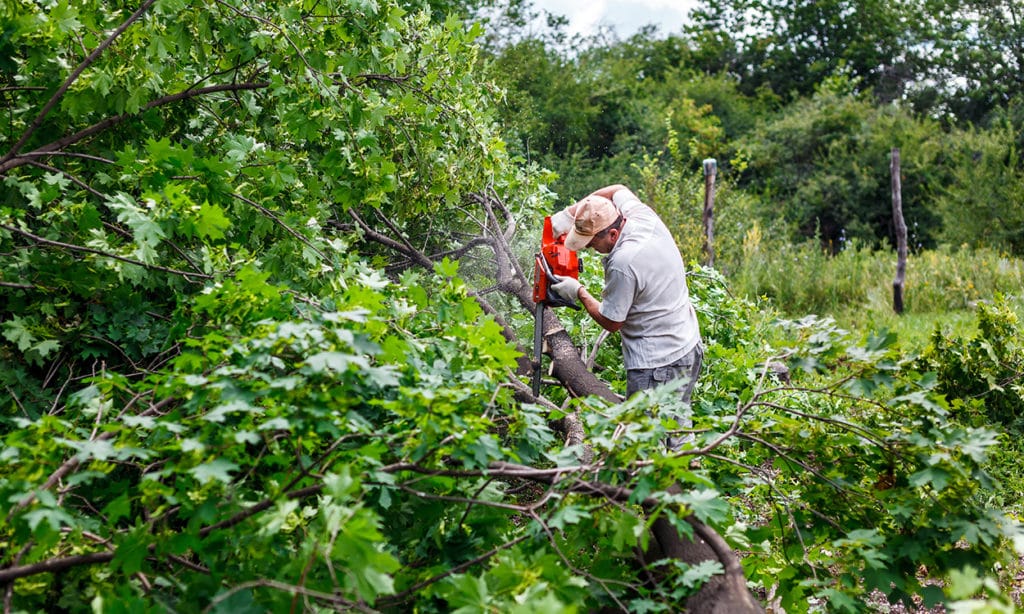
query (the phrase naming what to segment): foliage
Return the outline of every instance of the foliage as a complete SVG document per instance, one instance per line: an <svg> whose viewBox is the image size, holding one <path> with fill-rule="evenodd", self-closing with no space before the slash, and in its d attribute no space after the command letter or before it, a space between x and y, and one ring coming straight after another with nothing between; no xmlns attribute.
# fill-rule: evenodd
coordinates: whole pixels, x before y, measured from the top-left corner
<svg viewBox="0 0 1024 614"><path fill-rule="evenodd" d="M995 118L1021 94L1024 57L1019 52L1024 23L1019 4L1010 0L933 0L927 3L927 10L918 14L917 26L932 47L928 56L931 74L935 81L922 80L911 88L909 98L925 112L941 113L954 122L985 125Z"/></svg>
<svg viewBox="0 0 1024 614"><path fill-rule="evenodd" d="M939 389L950 399L954 413L965 422L973 424L998 424L1019 433L1024 425L1024 387L1020 381L1024 374L1024 340L1018 317L1004 298L998 297L994 304L980 303L977 312L977 334L971 338L935 330L931 343L921 357L922 368L937 373Z"/></svg>
<svg viewBox="0 0 1024 614"><path fill-rule="evenodd" d="M855 79L863 89L872 89L885 101L897 99L906 81L914 77L914 38L910 36L916 15L924 10L922 3L892 3L837 0L816 3L704 0L692 14L693 22L687 29L703 49L712 57L728 52L719 62L727 65L727 70L740 74L745 89L750 92L760 86L768 86L777 94L788 99L810 95L823 80L845 73ZM722 40L730 40L731 44L723 45Z"/></svg>
<svg viewBox="0 0 1024 614"><path fill-rule="evenodd" d="M792 386L773 384L765 366L751 364L741 353L711 353L710 374L700 381L732 389L745 369L761 374L763 384L744 395L712 395L705 387L700 397L700 414L731 420L738 407L748 408L738 443L719 450L734 462L711 470L715 483L746 502L752 544L774 543L773 553L747 559L748 577L760 577L786 608L809 601L812 594L827 597L830 611L862 611L868 594L877 589L894 601L915 593L932 603L939 595L913 573L922 562L931 574L953 573L971 557L956 546L957 536L969 536L974 528L1002 522L988 512L965 525L937 520L960 508L965 498L980 497L991 484L981 465L995 442L997 433L983 429L962 430L947 414L942 399L932 393L930 381L899 356L893 336L883 333L865 338L863 344L844 346L850 336L828 320L809 318L780 324L804 340L781 351L791 368ZM835 360L844 364L828 377L833 383L826 389L818 388L810 371L838 366ZM802 582L789 583L783 579L795 567L804 569ZM919 548L936 557L924 563ZM831 443L825 449L817 444L824 439ZM973 470L959 465L979 463Z"/></svg>
<svg viewBox="0 0 1024 614"><path fill-rule="evenodd" d="M161 0L133 6L109 2L5 6L5 94L11 101L3 131L0 261L0 382L9 395L0 422L0 498L9 503L0 526L0 581L11 609L81 611L209 610L223 612L304 609L444 611L675 611L721 569L716 563L657 562L645 570L634 556L655 516L687 534L701 526L727 537L753 582L794 612L826 600L833 609L863 610L870 590L953 602L988 585L988 569L1005 558L1018 527L981 501L992 432L951 422L932 377L915 369L885 333L856 339L823 320L779 322L730 292L725 277L707 268L690 276L709 350L696 398L697 447L666 455L660 442L678 427L672 392L665 388L613 405L589 396L556 408L543 398L524 403L513 326L524 319L512 303L485 300L506 270L522 266L516 224L534 227L552 199L537 168L507 156L492 115L496 90L478 81L476 29L390 3L284 1L257 5ZM650 195L671 202L694 185L684 162L719 125L697 105L681 105L683 125L665 126L670 157L650 175ZM590 458L562 444L550 423L573 410L585 421ZM923 564L951 588L940 596L911 573ZM766 365L788 363L792 380L772 380ZM725 192L739 219L750 202ZM600 360L615 363L615 345L608 344Z"/></svg>
<svg viewBox="0 0 1024 614"><path fill-rule="evenodd" d="M741 182L743 187L764 195L774 210L797 228L803 237L819 236L824 246L836 251L843 238L855 238L870 244L893 244L890 156L893 147L901 149L902 197L904 217L908 226L915 228L915 244L932 247L937 220L925 201L922 184L928 179L926 172L936 172L928 157L939 150L939 143L933 142L934 126L926 121L919 121L894 108L874 107L869 100L842 92L842 82L836 82L833 90L822 90L813 97L794 103L786 112L766 122L746 138L742 148L749 160L748 170Z"/></svg>
<svg viewBox="0 0 1024 614"><path fill-rule="evenodd" d="M941 238L949 244L991 248L1017 254L1024 252L1024 215L1019 207L1006 206L1024 199L1024 161L1021 160L1017 132L1007 121L984 132L970 128L956 131L950 138L950 144L942 150L949 159L947 166L950 177L941 185L936 187L935 205L943 219Z"/></svg>

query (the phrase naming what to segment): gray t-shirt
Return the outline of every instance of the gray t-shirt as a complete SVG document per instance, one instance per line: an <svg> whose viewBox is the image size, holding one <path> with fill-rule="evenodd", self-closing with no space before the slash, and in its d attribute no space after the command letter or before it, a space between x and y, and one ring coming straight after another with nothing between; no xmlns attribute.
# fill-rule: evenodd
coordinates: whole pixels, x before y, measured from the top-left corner
<svg viewBox="0 0 1024 614"><path fill-rule="evenodd" d="M666 226L652 209L643 203L628 189L620 189L613 196L613 201L626 220L614 248L603 260L605 276L601 313L611 320L624 323L620 331L625 367L629 369L653 368L671 364L691 351L700 340L699 325L689 295L685 277L685 266L674 240Z"/></svg>

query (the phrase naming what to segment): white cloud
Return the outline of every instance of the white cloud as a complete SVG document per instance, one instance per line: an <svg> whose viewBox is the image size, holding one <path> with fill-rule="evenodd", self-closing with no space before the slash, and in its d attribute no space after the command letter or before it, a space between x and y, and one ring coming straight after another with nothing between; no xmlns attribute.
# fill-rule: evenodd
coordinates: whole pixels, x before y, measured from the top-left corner
<svg viewBox="0 0 1024 614"><path fill-rule="evenodd" d="M661 34L678 33L686 19L690 10L697 4L697 0L535 0L534 7L554 14L566 16L569 20L569 33L587 35L595 33L601 25L613 28L619 36L625 38L637 32L641 27L651 24L657 25Z"/></svg>

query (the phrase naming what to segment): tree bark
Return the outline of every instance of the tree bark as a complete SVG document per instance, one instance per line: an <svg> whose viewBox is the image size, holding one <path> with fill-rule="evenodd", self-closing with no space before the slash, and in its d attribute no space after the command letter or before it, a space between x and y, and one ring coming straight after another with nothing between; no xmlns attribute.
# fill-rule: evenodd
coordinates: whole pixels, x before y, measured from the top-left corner
<svg viewBox="0 0 1024 614"><path fill-rule="evenodd" d="M904 310L903 295L908 248L907 247L907 229L902 210L900 152L899 148L892 148L890 165L893 215L897 245L897 265L896 274L893 284L893 305L895 313L902 314Z"/></svg>
<svg viewBox="0 0 1024 614"><path fill-rule="evenodd" d="M715 258L714 249L714 201L715 181L717 170L717 161L713 158L708 158L703 161L703 168L705 180L705 184L704 205L702 219L705 237L704 248L707 266L713 267Z"/></svg>

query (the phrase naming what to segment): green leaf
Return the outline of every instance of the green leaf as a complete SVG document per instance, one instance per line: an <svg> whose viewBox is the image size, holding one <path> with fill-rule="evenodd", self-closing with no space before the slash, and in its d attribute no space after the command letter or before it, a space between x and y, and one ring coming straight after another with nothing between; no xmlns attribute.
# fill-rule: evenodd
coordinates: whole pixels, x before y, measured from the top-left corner
<svg viewBox="0 0 1024 614"><path fill-rule="evenodd" d="M189 473L193 475L201 483L207 483L215 480L224 483L230 483L231 479L230 473L239 469L238 465L224 459L216 459L189 469Z"/></svg>
<svg viewBox="0 0 1024 614"><path fill-rule="evenodd" d="M62 509L45 507L39 507L27 512L24 516L30 528L35 532L38 527L43 523L53 531L59 531L62 526L74 526L74 518Z"/></svg>
<svg viewBox="0 0 1024 614"><path fill-rule="evenodd" d="M196 230L198 234L216 240L221 240L225 238L225 231L231 227L231 222L220 207L212 205L207 202L202 205L199 210L198 220L196 224Z"/></svg>
<svg viewBox="0 0 1024 614"><path fill-rule="evenodd" d="M125 492L118 497L106 505L103 509L103 513L107 518L108 523L112 525L116 524L119 519L129 517L131 510L131 501L126 491Z"/></svg>
<svg viewBox="0 0 1024 614"><path fill-rule="evenodd" d="M338 373L342 373L347 371L350 365L354 365L358 368L367 369L371 366L365 357L334 351L317 353L305 360L306 367L303 371L315 373L325 371L333 371Z"/></svg>
<svg viewBox="0 0 1024 614"><path fill-rule="evenodd" d="M706 523L714 523L726 520L729 514L729 507L726 501L722 500L717 491L713 489L695 489L684 492L679 498L697 518Z"/></svg>
<svg viewBox="0 0 1024 614"><path fill-rule="evenodd" d="M149 538L143 531L133 531L122 538L117 545L114 557L111 564L115 569L119 569L124 573L129 575L137 573L142 567L142 563L149 553Z"/></svg>
<svg viewBox="0 0 1024 614"><path fill-rule="evenodd" d="M642 533L645 529L643 521L639 517L629 514L622 514L617 517L612 535L612 547L621 552L626 552L635 548Z"/></svg>
<svg viewBox="0 0 1024 614"><path fill-rule="evenodd" d="M931 466L914 473L909 478L909 482L916 487L921 487L927 485L931 486L936 492L940 492L945 489L949 483L951 476L949 472L942 468L937 466Z"/></svg>
<svg viewBox="0 0 1024 614"><path fill-rule="evenodd" d="M13 316L12 319L3 323L3 336L9 341L15 344L19 350L24 351L32 347L35 342L35 338L27 328L25 320L18 316Z"/></svg>
<svg viewBox="0 0 1024 614"><path fill-rule="evenodd" d="M584 508L576 505L568 504L557 509L549 519L548 523L552 528L564 530L570 525L574 525L590 517L590 512Z"/></svg>
<svg viewBox="0 0 1024 614"><path fill-rule="evenodd" d="M970 567L963 567L965 568L951 570L949 574L949 579L948 594L954 599L966 599L975 595L981 590L984 585L984 580L979 574L977 569Z"/></svg>

